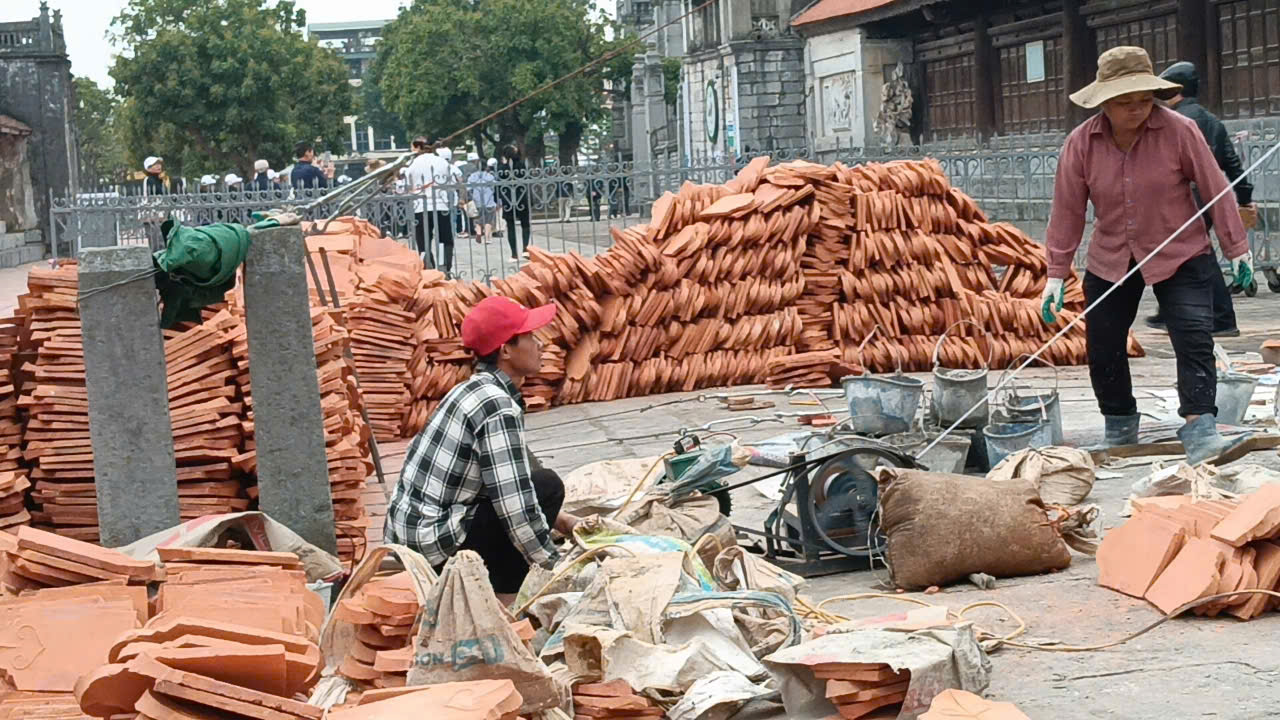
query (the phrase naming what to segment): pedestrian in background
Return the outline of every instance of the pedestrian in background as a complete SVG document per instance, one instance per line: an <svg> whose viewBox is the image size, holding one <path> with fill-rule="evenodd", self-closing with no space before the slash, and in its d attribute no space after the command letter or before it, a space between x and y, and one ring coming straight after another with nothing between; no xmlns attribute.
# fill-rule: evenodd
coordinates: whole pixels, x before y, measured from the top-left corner
<svg viewBox="0 0 1280 720"><path fill-rule="evenodd" d="M516 223L519 222L522 238L523 253L526 257L531 235L531 206L527 182L527 171L525 163L518 150L513 145L507 145L501 150L502 160L498 166L499 194L512 260L518 262L519 256L516 240Z"/></svg>
<svg viewBox="0 0 1280 720"><path fill-rule="evenodd" d="M486 244L492 240L492 233L497 211L497 201L495 189L496 177L490 170L497 165L496 159L490 158L488 168L478 168L467 178L467 186L471 202L475 203L476 213L474 220L474 233L478 242Z"/></svg>
<svg viewBox="0 0 1280 720"><path fill-rule="evenodd" d="M314 165L315 153L313 146L304 140L295 144L295 162L290 173L291 186L295 189L306 189L329 188L329 181L326 173L318 167Z"/></svg>
<svg viewBox="0 0 1280 720"><path fill-rule="evenodd" d="M165 184L163 176L164 170L163 158L156 156L150 156L144 159L143 167L146 175L143 184L143 195L148 197L168 194L168 189Z"/></svg>
<svg viewBox="0 0 1280 720"><path fill-rule="evenodd" d="M421 195L421 200L415 199L415 209L418 215L418 223L415 238L425 266L431 268L437 267L434 250L437 237L441 248L441 255L438 267L447 275L451 275L453 262L454 238L450 204L449 185L453 179L453 168L442 156L436 153L433 144L424 136L418 136L411 145L419 154L409 166L406 176L410 191Z"/></svg>
<svg viewBox="0 0 1280 720"><path fill-rule="evenodd" d="M255 175L248 189L259 192L266 192L274 189L269 173L270 169L269 162L264 159L260 159L254 162Z"/></svg>
<svg viewBox="0 0 1280 720"><path fill-rule="evenodd" d="M1197 69L1193 63L1183 61L1172 64L1159 77L1182 86L1182 91L1167 102L1168 106L1196 123L1213 153L1218 166L1231 182L1244 175L1242 163L1222 122L1200 104L1197 98L1199 81ZM1213 336L1218 337L1238 337L1239 333L1232 298L1221 272L1211 278L1213 297ZM1256 225L1257 211L1252 202L1253 185L1246 178L1242 178L1233 188L1246 230ZM1149 327L1166 330L1164 319L1158 313L1145 319ZM1209 213L1202 216L1207 231L1213 229L1213 220ZM1202 206L1204 199L1193 184L1197 206Z"/></svg>
<svg viewBox="0 0 1280 720"><path fill-rule="evenodd" d="M598 177L594 177L588 181L588 195L591 217L594 222L598 222L601 217L601 201L604 195L606 189L604 180ZM599 172L599 168L593 168L592 172Z"/></svg>
<svg viewBox="0 0 1280 720"><path fill-rule="evenodd" d="M574 193L572 181L565 180L557 183L556 191L559 214L559 218L562 223L571 221L572 207Z"/></svg>

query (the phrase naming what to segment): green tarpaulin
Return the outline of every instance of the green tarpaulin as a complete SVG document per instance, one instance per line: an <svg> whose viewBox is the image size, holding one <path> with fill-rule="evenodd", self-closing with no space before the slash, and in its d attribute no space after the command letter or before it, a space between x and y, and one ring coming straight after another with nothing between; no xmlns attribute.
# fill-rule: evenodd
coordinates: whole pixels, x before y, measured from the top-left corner
<svg viewBox="0 0 1280 720"><path fill-rule="evenodd" d="M234 287L237 268L244 262L250 243L250 234L246 227L238 224L222 223L197 227L187 227L171 218L161 226L167 241L166 249L154 253L154 263L161 272L156 276L156 286L163 300L162 327L169 328L180 322L199 322L201 308L223 301L226 292Z"/></svg>

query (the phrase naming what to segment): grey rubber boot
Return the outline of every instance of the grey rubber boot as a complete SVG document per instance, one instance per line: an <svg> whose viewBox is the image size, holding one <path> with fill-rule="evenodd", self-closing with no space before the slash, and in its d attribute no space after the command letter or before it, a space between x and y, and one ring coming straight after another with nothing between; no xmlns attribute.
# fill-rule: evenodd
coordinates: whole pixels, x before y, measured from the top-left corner
<svg viewBox="0 0 1280 720"><path fill-rule="evenodd" d="M1118 416L1104 415L1105 429L1104 447L1113 447L1136 444L1138 443L1138 438L1140 415L1136 414L1125 416Z"/></svg>
<svg viewBox="0 0 1280 720"><path fill-rule="evenodd" d="M1216 417L1210 413L1198 417L1195 421L1188 423L1178 430L1177 434L1184 447L1189 465L1194 466L1207 461L1216 459L1249 439L1253 433L1248 433L1233 439L1227 439L1220 435L1216 427Z"/></svg>

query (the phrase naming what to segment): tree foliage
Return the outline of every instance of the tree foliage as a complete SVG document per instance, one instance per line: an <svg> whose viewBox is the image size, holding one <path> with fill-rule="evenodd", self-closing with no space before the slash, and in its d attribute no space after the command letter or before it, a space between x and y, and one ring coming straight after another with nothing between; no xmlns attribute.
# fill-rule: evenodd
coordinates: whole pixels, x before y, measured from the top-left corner
<svg viewBox="0 0 1280 720"><path fill-rule="evenodd" d="M440 137L448 136L603 55L612 47L607 23L592 0L416 0L385 28L372 78L381 89L385 105L408 123L408 131ZM603 120L607 113L605 87L600 71L572 78L495 119L469 140L486 140L492 144L512 142L524 152L531 165L541 163L542 136L551 131L562 136L560 158L572 158L584 129Z"/></svg>
<svg viewBox="0 0 1280 720"><path fill-rule="evenodd" d="M132 0L112 22L113 40L122 50L110 72L124 101L123 118L132 162L150 153L165 156L171 171L187 173L216 172L233 167L248 178L255 160L264 157L278 166L289 161L294 142L318 138L331 149L340 150L344 131L343 116L353 112L353 97L344 65L334 54L302 38L306 14L288 0L269 5L267 0Z"/></svg>
<svg viewBox="0 0 1280 720"><path fill-rule="evenodd" d="M74 77L76 105L74 111L74 122L78 138L78 152L81 164L82 180L92 183L103 181L122 181L128 168L121 138L121 127L118 120L121 101L111 93L101 88L91 79L86 77Z"/></svg>

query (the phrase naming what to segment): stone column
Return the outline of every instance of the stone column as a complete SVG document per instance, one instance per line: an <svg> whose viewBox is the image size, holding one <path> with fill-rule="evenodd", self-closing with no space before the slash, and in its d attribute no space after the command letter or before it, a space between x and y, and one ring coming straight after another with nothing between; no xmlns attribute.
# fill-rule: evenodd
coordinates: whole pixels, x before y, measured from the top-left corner
<svg viewBox="0 0 1280 720"><path fill-rule="evenodd" d="M297 226L252 231L252 241L244 267L244 294L249 351L260 509L323 550L336 554L337 543L325 447L322 407L316 370L309 297L306 279L304 237Z"/></svg>
<svg viewBox="0 0 1280 720"><path fill-rule="evenodd" d="M164 348L160 328L154 279L138 276L154 268L150 252L144 245L87 249L80 253L79 285L83 348L101 544L107 547L123 546L151 534L176 526L180 523L175 456L169 408Z"/></svg>

